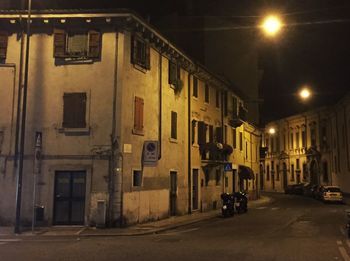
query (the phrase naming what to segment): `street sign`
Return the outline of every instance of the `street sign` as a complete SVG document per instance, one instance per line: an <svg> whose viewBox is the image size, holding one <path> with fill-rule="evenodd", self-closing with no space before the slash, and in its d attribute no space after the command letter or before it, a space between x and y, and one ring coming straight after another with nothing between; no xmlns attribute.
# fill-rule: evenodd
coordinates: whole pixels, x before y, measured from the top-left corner
<svg viewBox="0 0 350 261"><path fill-rule="evenodd" d="M143 159L143 165L146 166L155 166L157 165L158 157L158 141L146 141L144 142Z"/></svg>
<svg viewBox="0 0 350 261"><path fill-rule="evenodd" d="M224 167L224 171L227 172L232 171L232 163L225 163Z"/></svg>

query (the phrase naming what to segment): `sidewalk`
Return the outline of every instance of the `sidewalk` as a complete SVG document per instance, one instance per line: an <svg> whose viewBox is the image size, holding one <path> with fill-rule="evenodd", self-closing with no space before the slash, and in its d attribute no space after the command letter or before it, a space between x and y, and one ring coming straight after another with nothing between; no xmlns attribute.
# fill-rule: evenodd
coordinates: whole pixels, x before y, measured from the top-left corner
<svg viewBox="0 0 350 261"><path fill-rule="evenodd" d="M103 236L134 236L152 234L171 229L210 219L216 217L221 216L220 210L212 210L214 211L202 212L195 212L189 215L176 216L153 222L136 225L124 228L107 228L99 229L92 227L71 226L63 227L59 226L51 227L36 228L34 232L30 231L25 231L18 235L13 234L13 227L0 227L0 240L2 237L25 236L33 236L37 235L46 236L73 236L80 237ZM253 208L270 202L272 198L265 196L261 196L261 198L257 200L251 201L248 204L249 208Z"/></svg>

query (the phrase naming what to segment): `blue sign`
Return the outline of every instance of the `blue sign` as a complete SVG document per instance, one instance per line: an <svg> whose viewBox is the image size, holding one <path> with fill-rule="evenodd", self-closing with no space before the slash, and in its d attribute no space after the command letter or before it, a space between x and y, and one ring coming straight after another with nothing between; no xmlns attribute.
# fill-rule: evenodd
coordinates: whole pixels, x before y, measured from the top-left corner
<svg viewBox="0 0 350 261"><path fill-rule="evenodd" d="M226 163L224 166L224 170L225 172L232 171L232 163Z"/></svg>

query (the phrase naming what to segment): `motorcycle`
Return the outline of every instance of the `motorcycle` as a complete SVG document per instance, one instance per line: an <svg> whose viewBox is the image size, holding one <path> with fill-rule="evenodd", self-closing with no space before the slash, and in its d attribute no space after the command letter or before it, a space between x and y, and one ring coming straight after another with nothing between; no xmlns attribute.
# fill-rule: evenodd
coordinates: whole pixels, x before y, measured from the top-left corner
<svg viewBox="0 0 350 261"><path fill-rule="evenodd" d="M222 195L221 193L221 198L223 202L221 210L222 210L222 215L225 217L233 216L234 214L234 198L232 194L227 193L223 193Z"/></svg>
<svg viewBox="0 0 350 261"><path fill-rule="evenodd" d="M245 192L236 192L232 195L234 196L235 208L237 213L244 213L248 211L248 200L247 196Z"/></svg>

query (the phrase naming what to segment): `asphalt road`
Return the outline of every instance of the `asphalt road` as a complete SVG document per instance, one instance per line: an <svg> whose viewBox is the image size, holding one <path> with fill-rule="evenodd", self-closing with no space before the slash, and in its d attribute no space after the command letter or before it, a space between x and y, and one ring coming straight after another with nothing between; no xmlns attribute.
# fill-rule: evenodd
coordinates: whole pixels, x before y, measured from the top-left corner
<svg viewBox="0 0 350 261"><path fill-rule="evenodd" d="M229 260L249 261L260 260L281 260L285 261L294 260L341 260L350 261L350 242L345 235L345 217L344 210L350 207L345 205L327 204L308 198L290 195L272 194L273 202L256 208L250 208L248 213L235 216L231 218L216 218L198 223L153 235L126 237L90 237L86 238L66 237L22 237L9 240L0 240L0 261L36 261L47 260L54 261L59 260L70 261L137 260Z"/></svg>

